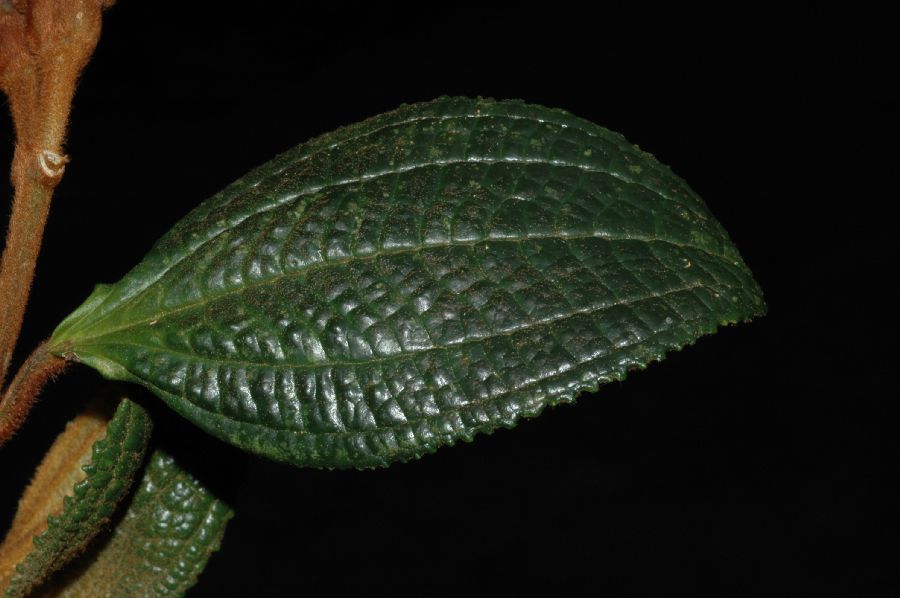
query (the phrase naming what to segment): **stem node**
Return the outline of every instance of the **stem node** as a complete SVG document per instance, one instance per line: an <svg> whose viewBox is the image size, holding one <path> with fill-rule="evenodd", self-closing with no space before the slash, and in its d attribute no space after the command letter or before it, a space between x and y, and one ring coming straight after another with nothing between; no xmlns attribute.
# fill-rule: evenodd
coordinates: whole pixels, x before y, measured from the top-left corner
<svg viewBox="0 0 900 598"><path fill-rule="evenodd" d="M59 154L50 150L42 150L38 155L38 163L43 174L52 179L57 179L61 177L65 170L65 164L69 162L69 157L63 154Z"/></svg>

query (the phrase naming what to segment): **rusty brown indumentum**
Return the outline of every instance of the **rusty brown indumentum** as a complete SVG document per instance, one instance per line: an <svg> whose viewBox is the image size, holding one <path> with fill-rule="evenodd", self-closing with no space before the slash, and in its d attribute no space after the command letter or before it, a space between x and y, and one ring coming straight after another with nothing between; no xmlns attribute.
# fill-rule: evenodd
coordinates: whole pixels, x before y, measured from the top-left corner
<svg viewBox="0 0 900 598"><path fill-rule="evenodd" d="M53 193L63 174L68 159L63 148L72 100L78 78L94 50L100 34L102 10L113 3L108 0L0 0L0 86L6 95L14 123L16 139L11 178L15 190L4 251L0 260L0 389L4 386L22 324ZM0 445L11 433L6 424L22 421L24 410L34 399L12 397L6 392L2 408L3 418L11 418L0 423ZM23 368L25 377L19 376L10 389L32 390L43 372L53 373L58 365L48 357L38 368L33 355Z"/></svg>
<svg viewBox="0 0 900 598"><path fill-rule="evenodd" d="M46 382L61 373L68 366L68 360L52 355L46 342L38 346L21 367L0 399L0 448L4 445L13 435L23 422Z"/></svg>

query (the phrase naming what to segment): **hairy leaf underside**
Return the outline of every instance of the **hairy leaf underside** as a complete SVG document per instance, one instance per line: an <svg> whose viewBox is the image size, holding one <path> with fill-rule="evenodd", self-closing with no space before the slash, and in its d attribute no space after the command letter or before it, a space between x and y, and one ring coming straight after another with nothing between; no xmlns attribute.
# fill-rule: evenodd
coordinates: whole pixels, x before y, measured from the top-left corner
<svg viewBox="0 0 900 598"><path fill-rule="evenodd" d="M562 111L517 102L446 98L404 107L302 144L250 173L195 209L156 244L141 264L114 285L101 285L53 334L54 351L73 355L111 378L140 382L204 430L248 450L300 466L365 467L399 462L516 421L659 359L724 324L745 321L766 311L761 292L723 228L684 181L621 136Z"/></svg>
<svg viewBox="0 0 900 598"><path fill-rule="evenodd" d="M227 524L233 513L227 505L182 468L172 456L158 448L151 455L137 489L111 536L48 588L47 595L57 598L95 598L99 596L133 597L137 598L181 596L196 583L211 556L220 546Z"/></svg>
<svg viewBox="0 0 900 598"><path fill-rule="evenodd" d="M181 467L175 459L159 448L145 460L152 423L148 413L136 403L122 398L113 414L101 402L71 422L54 444L22 498L11 529L0 548L0 596L14 598L35 595L50 597L93 598L100 596L180 596L195 584L211 555L220 547L227 523L233 514L230 507Z"/></svg>
<svg viewBox="0 0 900 598"><path fill-rule="evenodd" d="M113 413L106 413L106 405L98 404L71 422L47 454L21 501L10 531L0 548L0 589L4 598L17 598L29 595L51 575L86 550L89 544L109 529L118 506L128 496L133 480L140 472L153 423L144 409L128 399L123 399Z"/></svg>

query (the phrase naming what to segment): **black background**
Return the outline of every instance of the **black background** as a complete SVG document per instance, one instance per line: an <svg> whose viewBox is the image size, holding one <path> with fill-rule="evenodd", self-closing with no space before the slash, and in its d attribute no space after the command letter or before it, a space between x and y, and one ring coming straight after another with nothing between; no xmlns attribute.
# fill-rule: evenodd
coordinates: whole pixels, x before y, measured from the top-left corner
<svg viewBox="0 0 900 598"><path fill-rule="evenodd" d="M896 545L883 495L896 486L896 419L887 416L895 391L892 354L897 321L893 209L897 201L898 18L896 9L847 12L820 9L727 12L588 11L573 3L495 8L477 4L354 7L343 3L165 3L124 0L105 15L103 38L76 95L68 149L72 159L54 202L20 350L31 348L86 297L95 282L115 282L179 217L246 171L312 136L410 102L445 94L515 98L562 108L624 134L687 180L726 227L766 294L770 314L759 321L727 329L573 405L549 410L539 418L407 464L365 473L298 470L245 455L193 429L138 387L126 392L154 408L158 437L233 504L238 513L192 596L315 595L349 592L425 596L552 588L556 595L660 596L678 593L758 596L851 595L893 582L895 562L881 543ZM6 527L19 494L42 453L87 397L110 385L82 367L50 386L19 436L0 452L0 525ZM0 122L0 164L12 159L11 123Z"/></svg>

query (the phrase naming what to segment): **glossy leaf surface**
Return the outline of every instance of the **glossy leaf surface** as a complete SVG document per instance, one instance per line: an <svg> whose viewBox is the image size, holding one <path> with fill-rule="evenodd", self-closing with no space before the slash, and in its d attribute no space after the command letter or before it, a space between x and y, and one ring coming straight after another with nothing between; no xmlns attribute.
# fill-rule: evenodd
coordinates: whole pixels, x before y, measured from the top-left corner
<svg viewBox="0 0 900 598"><path fill-rule="evenodd" d="M26 490L10 531L0 550L0 562L18 562L6 581L0 573L0 588L5 587L5 598L26 596L52 574L81 553L96 536L108 530L117 506L127 497L133 481L143 462L152 425L149 416L143 408L128 399L122 399L111 418L96 408L75 419L53 446L38 470L30 487ZM89 461L79 468L81 460Z"/></svg>
<svg viewBox="0 0 900 598"><path fill-rule="evenodd" d="M405 107L305 143L262 166L201 205L172 229L134 270L113 286L102 286L53 333L56 352L72 354L110 378L138 381L208 432L248 450L299 465L338 467L387 465L515 422L658 359L724 324L745 321L766 311L761 292L728 236L698 196L667 168L619 135L564 112L516 102L447 98Z"/></svg>
<svg viewBox="0 0 900 598"><path fill-rule="evenodd" d="M111 538L82 560L48 591L49 596L94 598L101 596L129 597L180 596L194 585L213 552L218 550L228 521L233 514L229 507L180 467L172 457L157 449L151 456L139 486L122 519L118 522Z"/></svg>

